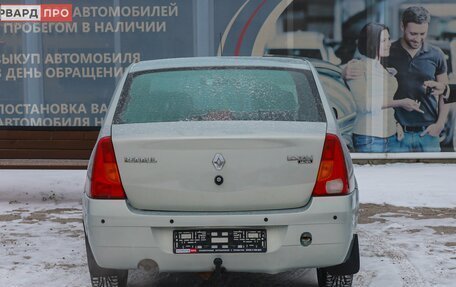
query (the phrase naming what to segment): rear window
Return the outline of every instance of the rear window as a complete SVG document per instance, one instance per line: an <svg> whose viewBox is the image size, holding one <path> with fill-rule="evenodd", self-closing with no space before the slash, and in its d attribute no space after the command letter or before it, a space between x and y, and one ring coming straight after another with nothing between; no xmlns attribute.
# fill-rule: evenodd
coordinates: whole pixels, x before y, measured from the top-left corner
<svg viewBox="0 0 456 287"><path fill-rule="evenodd" d="M323 109L312 75L310 71L256 68L214 68L175 70L163 70L131 74L127 81L117 107L114 119L114 124L190 121L257 120L266 121L305 121L318 122L325 121Z"/></svg>

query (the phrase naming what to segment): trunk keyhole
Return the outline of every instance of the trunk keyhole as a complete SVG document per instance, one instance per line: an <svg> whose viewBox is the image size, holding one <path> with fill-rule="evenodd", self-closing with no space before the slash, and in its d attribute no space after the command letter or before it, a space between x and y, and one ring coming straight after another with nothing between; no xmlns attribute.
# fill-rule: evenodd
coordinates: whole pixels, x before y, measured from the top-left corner
<svg viewBox="0 0 456 287"><path fill-rule="evenodd" d="M214 180L214 181L216 185L220 185L223 184L224 180L222 176L218 175L217 175Z"/></svg>

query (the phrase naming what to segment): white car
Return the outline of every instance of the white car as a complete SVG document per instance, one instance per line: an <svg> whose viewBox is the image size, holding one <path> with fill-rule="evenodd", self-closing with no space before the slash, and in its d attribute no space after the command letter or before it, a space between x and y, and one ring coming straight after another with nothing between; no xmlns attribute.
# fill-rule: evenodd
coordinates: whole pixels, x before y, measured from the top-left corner
<svg viewBox="0 0 456 287"><path fill-rule="evenodd" d="M355 230L358 214L358 190L349 153L340 134L315 69L309 61L287 58L235 57L229 58L196 58L159 60L136 63L129 67L114 94L96 145L90 159L83 201L88 263L93 286L126 286L128 270L140 267L147 269L156 268L161 272L213 272L218 275L222 271L274 273L300 268L317 268L319 286L351 286L353 275L359 271L359 248Z"/></svg>

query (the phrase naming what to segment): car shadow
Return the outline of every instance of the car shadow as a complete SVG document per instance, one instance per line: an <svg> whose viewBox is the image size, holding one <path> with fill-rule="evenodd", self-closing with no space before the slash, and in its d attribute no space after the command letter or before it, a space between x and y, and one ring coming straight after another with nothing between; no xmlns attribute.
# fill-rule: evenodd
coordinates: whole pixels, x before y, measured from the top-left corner
<svg viewBox="0 0 456 287"><path fill-rule="evenodd" d="M264 287L277 287L284 286L291 287L295 286L308 287L318 287L315 269L297 269L297 270L275 274L244 273L228 272L222 274L220 278L216 278L207 280L203 279L203 277L196 273L160 273L146 272L139 270L134 270L130 271L128 282L128 287L177 287L181 286L190 287L207 287L211 286L224 287L233 286Z"/></svg>

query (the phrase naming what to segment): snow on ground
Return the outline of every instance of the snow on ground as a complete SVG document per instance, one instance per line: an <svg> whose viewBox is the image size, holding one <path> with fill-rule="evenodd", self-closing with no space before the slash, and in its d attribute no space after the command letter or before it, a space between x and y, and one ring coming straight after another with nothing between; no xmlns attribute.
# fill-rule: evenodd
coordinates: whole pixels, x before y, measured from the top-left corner
<svg viewBox="0 0 456 287"><path fill-rule="evenodd" d="M417 163L413 164L401 163L397 164L355 166L355 174L357 178L360 190L360 201L364 203L376 203L380 204L387 203L399 206L443 207L454 208L456 205L456 164L431 164Z"/></svg>
<svg viewBox="0 0 456 287"><path fill-rule="evenodd" d="M456 279L456 176L456 164L391 164L375 166L354 166L360 189L361 211L358 231L360 238L361 270L355 277L355 286L408 286L412 287L453 286ZM82 221L81 198L86 172L65 170L0 170L0 273L0 286L16 287L35 286L58 287L81 287L90 286L86 261ZM276 275L228 274L219 286L317 286L315 270L300 270ZM202 286L203 282L195 274L147 274L136 271L130 273L129 287L162 286Z"/></svg>
<svg viewBox="0 0 456 287"><path fill-rule="evenodd" d="M57 203L70 202L80 202L82 197L86 174L86 170L0 170L0 201L13 201L25 202L29 201L46 202L48 199Z"/></svg>

